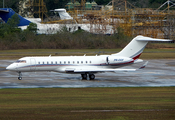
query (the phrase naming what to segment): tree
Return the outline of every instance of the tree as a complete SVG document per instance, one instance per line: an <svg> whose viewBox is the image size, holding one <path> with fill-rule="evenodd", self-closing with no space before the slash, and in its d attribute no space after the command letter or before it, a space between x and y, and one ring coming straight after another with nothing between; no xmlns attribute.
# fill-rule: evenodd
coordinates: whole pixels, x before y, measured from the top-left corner
<svg viewBox="0 0 175 120"><path fill-rule="evenodd" d="M0 27L0 33L1 31L0 36L4 37L4 36L14 32L20 32L21 30L22 29L18 28L19 21L20 19L18 15L16 14L15 14L10 18L8 19L7 23L1 24Z"/></svg>
<svg viewBox="0 0 175 120"><path fill-rule="evenodd" d="M28 27L27 26L27 30L33 32L33 33L37 33L37 24L33 23L30 23Z"/></svg>
<svg viewBox="0 0 175 120"><path fill-rule="evenodd" d="M8 19L7 23L11 28L15 28L18 27L19 22L20 24L20 19L18 15L16 14L15 14L10 18Z"/></svg>

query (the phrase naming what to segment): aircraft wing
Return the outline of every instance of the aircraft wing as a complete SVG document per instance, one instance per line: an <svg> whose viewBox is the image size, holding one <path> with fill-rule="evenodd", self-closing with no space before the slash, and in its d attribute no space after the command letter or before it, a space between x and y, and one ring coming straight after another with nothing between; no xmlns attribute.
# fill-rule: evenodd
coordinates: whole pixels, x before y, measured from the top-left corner
<svg viewBox="0 0 175 120"><path fill-rule="evenodd" d="M65 72L70 73L70 72L73 73L95 73L108 72L132 72L138 70L136 69L85 69L87 68L79 69L67 68L66 67Z"/></svg>
<svg viewBox="0 0 175 120"><path fill-rule="evenodd" d="M66 67L65 72L70 73L68 72L75 73L93 73L108 72L133 72L137 70L139 70L137 69L122 69L116 68L118 69L97 69L91 68L93 69L87 68L89 69L84 68L80 69L72 68L67 68ZM148 61L143 65L139 68L140 69L141 69L145 68L148 63Z"/></svg>
<svg viewBox="0 0 175 120"><path fill-rule="evenodd" d="M129 72L136 71L136 69L78 69L73 71L76 73L77 71L78 73L81 72L90 72L94 73L101 72Z"/></svg>

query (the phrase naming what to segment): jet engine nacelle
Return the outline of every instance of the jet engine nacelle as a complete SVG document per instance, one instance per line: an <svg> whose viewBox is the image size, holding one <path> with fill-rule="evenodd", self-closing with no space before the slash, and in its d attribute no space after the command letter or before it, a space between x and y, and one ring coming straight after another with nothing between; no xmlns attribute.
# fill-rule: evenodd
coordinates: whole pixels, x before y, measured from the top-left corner
<svg viewBox="0 0 175 120"><path fill-rule="evenodd" d="M134 62L134 59L126 57L114 56L108 56L106 60L108 64L119 64L126 63L130 63Z"/></svg>

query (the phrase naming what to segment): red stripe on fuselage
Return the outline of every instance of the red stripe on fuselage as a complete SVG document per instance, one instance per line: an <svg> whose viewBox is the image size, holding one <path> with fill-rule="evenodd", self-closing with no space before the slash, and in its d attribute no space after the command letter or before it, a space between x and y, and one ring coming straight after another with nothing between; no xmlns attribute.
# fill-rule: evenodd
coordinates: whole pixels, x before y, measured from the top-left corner
<svg viewBox="0 0 175 120"><path fill-rule="evenodd" d="M140 54L136 56L133 58L131 58L135 60L139 58L142 53L140 53Z"/></svg>
<svg viewBox="0 0 175 120"><path fill-rule="evenodd" d="M110 64L109 65L113 66L124 65L129 64L134 62L134 60L131 61L122 63L118 63Z"/></svg>

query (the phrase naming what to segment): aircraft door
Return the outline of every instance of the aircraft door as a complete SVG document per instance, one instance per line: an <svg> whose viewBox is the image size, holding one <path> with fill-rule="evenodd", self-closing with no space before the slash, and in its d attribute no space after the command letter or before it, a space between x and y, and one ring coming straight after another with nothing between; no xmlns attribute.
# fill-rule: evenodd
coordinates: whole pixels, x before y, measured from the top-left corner
<svg viewBox="0 0 175 120"><path fill-rule="evenodd" d="M110 58L106 57L106 64L109 64L109 59Z"/></svg>
<svg viewBox="0 0 175 120"><path fill-rule="evenodd" d="M30 69L31 71L35 71L36 69L36 60L33 58L31 58L30 61Z"/></svg>

